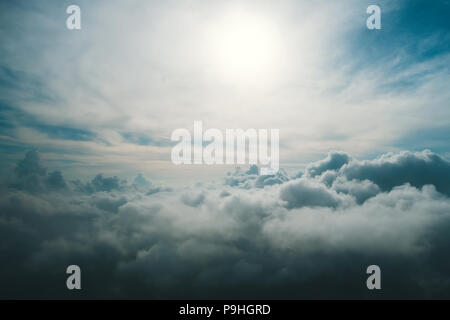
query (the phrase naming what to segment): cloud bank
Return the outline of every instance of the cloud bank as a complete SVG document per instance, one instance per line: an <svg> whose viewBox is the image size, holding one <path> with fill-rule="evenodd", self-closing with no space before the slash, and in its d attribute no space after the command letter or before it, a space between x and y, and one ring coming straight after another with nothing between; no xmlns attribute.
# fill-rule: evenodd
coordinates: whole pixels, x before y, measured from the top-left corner
<svg viewBox="0 0 450 320"><path fill-rule="evenodd" d="M2 259L0 298L332 298L450 298L450 237L448 232L450 225L450 161L428 150L422 152L403 152L386 154L372 160L358 160L343 152L332 152L324 160L312 163L299 175L291 178L281 171L277 176L263 178L256 175L258 168L239 170L226 176L222 183L214 183L176 190L154 185L140 174L132 183L99 174L89 182L66 181L60 171L50 172L40 164L39 152L29 151L2 184L0 200L0 255ZM65 289L65 268L71 264L80 265L82 272L82 290L75 292ZM365 285L367 265L378 264L382 271L382 290L377 292L368 291Z"/></svg>

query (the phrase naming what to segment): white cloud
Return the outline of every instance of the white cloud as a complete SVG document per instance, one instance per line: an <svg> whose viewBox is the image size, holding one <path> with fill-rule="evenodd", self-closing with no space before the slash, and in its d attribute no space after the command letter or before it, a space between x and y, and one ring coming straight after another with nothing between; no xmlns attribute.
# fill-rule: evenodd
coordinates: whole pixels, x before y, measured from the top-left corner
<svg viewBox="0 0 450 320"><path fill-rule="evenodd" d="M34 180L36 188L28 189L19 184L3 185L0 200L0 253L8 258L3 264L1 297L63 297L68 292L55 285L48 285L35 290L36 280L56 285L57 274L69 264L78 263L88 279L94 279L83 290L84 297L152 297L156 298L195 297L360 297L365 294L349 286L336 291L331 288L343 279L349 283L362 280L358 274L363 273L368 264L376 263L382 266L384 280L392 288L384 297L423 296L423 292L433 292L437 298L447 296L444 290L450 276L441 266L448 264L445 253L450 246L447 229L450 224L450 199L431 185L413 187L397 175L398 183L390 190L380 190L372 180L346 180L344 175L351 166L387 163L406 166L413 181L420 173L403 160L406 155L419 160L436 159L428 164L446 175L445 160L426 151L422 153L405 153L384 156L368 162L353 160L334 171L338 176L330 186L320 182L323 176L297 178L262 188L251 184L247 188L219 184L201 185L188 189L170 190L149 184L139 186L120 182L115 177L96 176L90 183L74 185L66 182L66 188L48 190L39 180ZM44 170L34 152L19 164L12 178L30 179ZM320 293L305 290L310 284L321 289ZM393 274L389 270L399 264L403 272ZM307 168L323 167L326 160L311 165ZM418 277L413 274L418 270L424 270ZM422 290L415 291L403 283Z"/></svg>

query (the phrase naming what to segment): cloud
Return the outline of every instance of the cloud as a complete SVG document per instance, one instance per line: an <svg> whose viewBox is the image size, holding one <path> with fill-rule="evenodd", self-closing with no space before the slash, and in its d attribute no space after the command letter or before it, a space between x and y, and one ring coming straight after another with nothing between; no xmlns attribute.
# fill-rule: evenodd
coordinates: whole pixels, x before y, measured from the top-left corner
<svg viewBox="0 0 450 320"><path fill-rule="evenodd" d="M151 170L151 174L159 172L159 161L165 160L166 170L169 165L170 133L177 128L191 128L194 120L207 120L210 128L279 128L283 145L281 161L305 163L329 150L342 149L362 157L392 150L393 145L417 148L417 141L412 136L441 128L440 134L422 143L423 147L440 147L443 153L448 151L447 142L449 119L448 67L449 63L447 27L445 12L448 4L438 3L431 8L426 1L408 2L381 1L384 28L378 32L371 32L365 28L366 3L357 0L331 4L323 1L312 2L287 0L282 3L254 3L244 0L241 6L229 1L219 1L206 5L200 0L189 4L149 1L138 6L136 2L80 1L87 28L71 33L64 26L64 4L57 1L29 5L27 1L19 0L19 4L1 3L2 21L11 28L0 31L5 46L0 58L0 91L3 97L0 109L1 143L10 147L2 153L9 163L30 146L35 146L62 163L69 152L75 162L65 165L79 171L99 162L117 171L127 167ZM270 76L258 77L256 88L238 83L249 74L238 75L230 84L216 69L221 65L214 56L222 44L216 35L208 31L220 28L220 23L236 27L235 20L244 26L254 18L274 28L283 56L272 66L281 77ZM308 12L308 17L298 18L297 12ZM237 17L226 22L228 16Z"/></svg>
<svg viewBox="0 0 450 320"><path fill-rule="evenodd" d="M343 152L330 152L326 159L313 163L307 166L305 172L306 176L310 177L314 177L320 175L326 171L331 170L338 170L344 165L350 162L351 158L349 155Z"/></svg>
<svg viewBox="0 0 450 320"><path fill-rule="evenodd" d="M420 188L428 184L435 186L438 191L450 196L450 161L446 158L429 150L419 152L404 151L395 153L386 153L372 160L357 160L342 152L330 152L325 159L307 165L304 174L299 175L322 183L332 190L342 193L353 195L360 204L382 191L390 191L395 187L408 183L415 187Z"/></svg>
<svg viewBox="0 0 450 320"><path fill-rule="evenodd" d="M50 298L271 298L362 298L449 297L450 267L446 254L450 248L448 229L450 225L450 198L431 184L416 186L404 181L404 175L392 174L399 179L388 191L369 179L347 179L347 174L351 168L384 168L383 162L402 164L411 169L410 180L414 182L420 172L407 161L400 161L408 154L418 159L436 159L427 164L428 169L444 170L443 159L427 151L418 154L408 153L390 154L371 161L352 160L343 166L325 166L331 170L262 187L251 184L255 179L245 180L246 188L237 185L198 185L190 189L170 190L150 184L138 186L98 175L84 186L90 186L89 191L69 182L63 192L38 184L46 192L4 184L0 198L0 254L7 258L2 263L0 297L5 298ZM365 270L369 264L379 264L382 270L383 292L377 295L365 289ZM77 263L82 268L83 290L75 293L64 289L66 266ZM32 152L17 164L22 176L37 175L41 177L46 170L39 162L38 153ZM337 175L331 184L320 182L326 172L333 172ZM317 168L318 164L311 164L308 168Z"/></svg>
<svg viewBox="0 0 450 320"><path fill-rule="evenodd" d="M450 196L450 161L439 155L428 150L420 152L412 152L388 153L374 160L358 161L351 162L340 170L340 174L350 180L354 179L363 180L367 179L375 183L384 191L390 190L394 187L407 183L419 188L427 184L431 184L435 186L438 191Z"/></svg>
<svg viewBox="0 0 450 320"><path fill-rule="evenodd" d="M307 180L302 178L292 181L283 186L280 191L280 198L287 202L287 208L298 208L306 206L317 206L330 207L334 208L338 206L342 200L340 196L335 192L319 182Z"/></svg>
<svg viewBox="0 0 450 320"><path fill-rule="evenodd" d="M64 28L65 5L62 1L32 3L20 0L0 3L2 25L0 63L0 133L2 173L8 173L0 187L0 254L2 258L0 297L94 297L182 298L411 297L450 297L449 220L450 171L448 159L430 151L389 153L372 160L358 160L399 148L437 147L447 154L450 119L449 63L448 2L431 5L426 1L379 1L382 11L382 30L374 32L365 29L366 2L295 1L271 2L195 1L184 3L149 1L81 1L83 28L73 33ZM209 128L280 128L280 160L305 171L293 178L282 170L271 176L259 176L257 166L221 176L225 182L176 190L154 182L157 174L162 181L188 181L187 174L199 179L198 171L175 169L170 162L170 133L177 128L190 128L197 119L208 119ZM281 57L266 67L274 72L263 77L237 73L225 77L214 53L226 44L210 30L246 27L254 19L278 36L267 47L279 47ZM364 288L366 266L375 263L382 265L384 287L381 296L370 293ZM64 289L66 265L78 263L83 269L83 291L73 293ZM47 171L36 151L31 151L10 170L16 159L33 146L62 171ZM152 182L140 174L130 183L114 173L126 174L137 171L152 175ZM303 165L330 150L336 150L320 161ZM204 170L208 179L216 166ZM245 84L244 78L253 78L255 83ZM425 139L418 146L417 135Z"/></svg>
<svg viewBox="0 0 450 320"><path fill-rule="evenodd" d="M97 193L92 197L92 201L93 205L100 209L111 212L116 213L117 213L119 208L128 202L127 198L123 196L118 196L114 194L106 193Z"/></svg>
<svg viewBox="0 0 450 320"><path fill-rule="evenodd" d="M368 199L375 196L381 192L380 188L374 183L368 180L356 180L356 179L349 181L345 178L340 177L334 181L332 185L332 189L339 193L349 194L355 197L358 204L362 203Z"/></svg>
<svg viewBox="0 0 450 320"><path fill-rule="evenodd" d="M259 175L259 167L256 165L251 165L248 170L244 171L239 167L235 169L234 173L228 173L225 179L225 185L233 187L237 187L245 189L255 188L263 188L266 186L272 185L281 184L289 180L288 176L284 169L280 169L276 174L272 175Z"/></svg>
<svg viewBox="0 0 450 320"><path fill-rule="evenodd" d="M149 186L151 183L144 177L142 173L138 173L138 174L135 178L133 182L133 185L140 186Z"/></svg>
<svg viewBox="0 0 450 320"><path fill-rule="evenodd" d="M102 174L98 174L91 182L91 183L86 186L86 189L92 192L102 191L106 191L119 190L121 187L121 182L120 182L118 177L114 176L115 177L110 177L104 178Z"/></svg>
<svg viewBox="0 0 450 320"><path fill-rule="evenodd" d="M66 189L67 187L66 183L60 171L54 171L47 174L47 169L41 166L39 153L35 150L32 150L27 152L24 159L18 162L13 172L8 176L8 185L13 188L37 192L40 192L48 190L55 190L62 191Z"/></svg>
<svg viewBox="0 0 450 320"><path fill-rule="evenodd" d="M200 205L204 202L205 197L204 193L193 194L185 193L181 198L183 203L190 206L194 207L198 207Z"/></svg>

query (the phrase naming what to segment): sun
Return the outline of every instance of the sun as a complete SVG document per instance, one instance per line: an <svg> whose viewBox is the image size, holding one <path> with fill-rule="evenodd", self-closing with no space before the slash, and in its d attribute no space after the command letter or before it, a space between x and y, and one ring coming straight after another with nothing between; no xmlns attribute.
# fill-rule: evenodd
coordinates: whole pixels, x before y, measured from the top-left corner
<svg viewBox="0 0 450 320"><path fill-rule="evenodd" d="M281 37L277 23L264 16L249 13L242 11L235 11L226 14L213 24L209 30L208 35L209 56L211 60L211 64L214 71L224 79L236 83L258 83L265 82L275 77L275 73L281 62Z"/></svg>

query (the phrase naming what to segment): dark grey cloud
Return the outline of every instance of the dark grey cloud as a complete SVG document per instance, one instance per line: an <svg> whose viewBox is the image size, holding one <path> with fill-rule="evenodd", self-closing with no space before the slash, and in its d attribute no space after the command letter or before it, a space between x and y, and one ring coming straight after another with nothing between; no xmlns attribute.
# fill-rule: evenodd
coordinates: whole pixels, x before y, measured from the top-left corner
<svg viewBox="0 0 450 320"><path fill-rule="evenodd" d="M375 196L381 192L380 188L375 184L369 180L356 180L356 179L349 181L345 178L340 177L334 181L332 185L332 189L339 193L349 194L353 196L358 204L361 204L368 199Z"/></svg>
<svg viewBox="0 0 450 320"><path fill-rule="evenodd" d="M49 190L56 191L54 190L60 191L65 190L67 187L66 183L60 171L55 171L48 173L46 168L41 165L39 153L35 150L31 150L26 153L24 159L18 162L13 172L9 175L7 184L11 188L33 192L40 192Z"/></svg>
<svg viewBox="0 0 450 320"><path fill-rule="evenodd" d="M111 212L117 213L119 208L128 202L127 198L123 196L118 196L114 194L106 193L96 193L92 198L92 202L94 206L100 209Z"/></svg>
<svg viewBox="0 0 450 320"><path fill-rule="evenodd" d="M290 182L283 186L280 191L280 198L287 202L287 208L298 208L306 206L316 207L314 206L330 207L334 208L338 206L342 200L340 196L334 191L329 189L324 185L316 181L309 180L301 178Z"/></svg>
<svg viewBox="0 0 450 320"><path fill-rule="evenodd" d="M305 174L309 177L314 177L319 175L328 170L337 170L346 164L350 162L351 158L349 155L343 152L330 152L325 160L318 161L311 164L306 167Z"/></svg>
<svg viewBox="0 0 450 320"><path fill-rule="evenodd" d="M276 174L272 175L259 175L260 168L256 165L251 165L248 170L244 171L239 167L232 173L228 173L225 179L225 185L233 187L237 187L245 189L258 188L263 188L266 186L281 184L289 180L288 176L284 169L280 169Z"/></svg>
<svg viewBox="0 0 450 320"><path fill-rule="evenodd" d="M354 161L343 167L340 173L349 179L369 180L375 183L384 191L390 190L394 187L407 183L419 188L427 184L431 184L435 186L438 191L450 196L450 161L439 155L428 150L421 152L411 152L407 151L398 153L390 153L378 158L374 160L358 161Z"/></svg>
<svg viewBox="0 0 450 320"><path fill-rule="evenodd" d="M39 177L35 185L4 182L0 196L0 253L2 264L0 298L314 298L450 298L450 271L447 253L450 248L450 198L432 183L417 185L417 167L409 164L426 159L428 170L445 170L445 158L426 152L392 154L369 161L350 160L342 165L323 165L337 158L331 155L325 161L308 166L316 173L297 178L280 177L280 183L259 186L254 183L258 180L253 169L233 175L240 183L210 186L198 185L188 189L174 190L154 185L141 175L131 185L114 177L97 176L88 183L66 183L60 174L48 174L40 162L38 153L27 154L12 174L20 181L26 177ZM367 177L362 169L353 171L349 168L386 168L384 162L411 168L411 181L404 181L404 175L393 174L399 181L390 180L389 188ZM82 291L76 292L65 290L65 267L77 263L82 269ZM365 288L366 267L377 263L382 269L382 292L370 292ZM404 161L405 154L417 160ZM60 190L62 180L65 184L64 192Z"/></svg>
<svg viewBox="0 0 450 320"><path fill-rule="evenodd" d="M390 191L395 187L408 183L415 187L420 188L428 184L434 185L438 191L446 195L450 195L450 161L444 157L428 150L420 152L415 152L405 151L397 153L388 153L372 160L357 160L342 152L330 152L326 159L308 165L305 170L305 176L315 178L332 189L341 193L351 194L357 198L357 201L362 202L381 191Z"/></svg>

